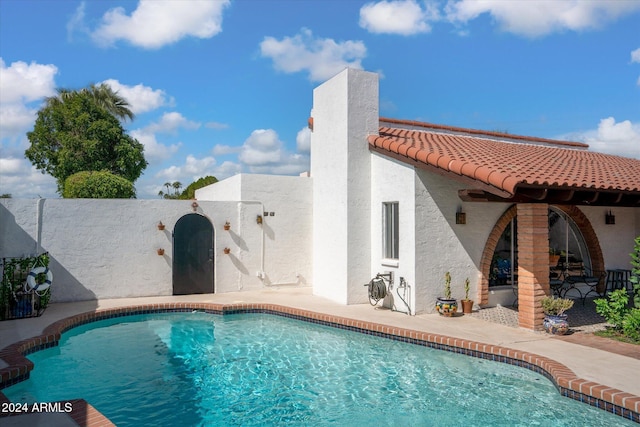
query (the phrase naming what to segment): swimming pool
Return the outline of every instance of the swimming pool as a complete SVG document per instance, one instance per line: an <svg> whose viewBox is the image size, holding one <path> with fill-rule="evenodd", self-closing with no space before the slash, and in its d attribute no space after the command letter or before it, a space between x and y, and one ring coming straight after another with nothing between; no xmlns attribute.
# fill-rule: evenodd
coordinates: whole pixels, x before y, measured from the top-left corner
<svg viewBox="0 0 640 427"><path fill-rule="evenodd" d="M551 382L543 376L523 368L267 314L237 314L220 316L197 312L138 315L99 321L74 328L64 334L59 346L30 354L35 366L30 379L3 391L13 402L41 402L83 397L117 425L336 425L519 425L595 426L636 425L630 421L560 396Z"/></svg>

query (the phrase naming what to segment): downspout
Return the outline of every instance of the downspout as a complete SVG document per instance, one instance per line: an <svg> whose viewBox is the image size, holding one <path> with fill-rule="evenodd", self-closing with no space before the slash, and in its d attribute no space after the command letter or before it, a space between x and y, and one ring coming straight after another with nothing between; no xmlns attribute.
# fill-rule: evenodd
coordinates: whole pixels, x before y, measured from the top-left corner
<svg viewBox="0 0 640 427"><path fill-rule="evenodd" d="M275 286L294 286L299 284L299 277L296 272L296 280L292 282L269 283L265 282L266 275L265 268L265 234L264 229L265 219L263 215L265 211L263 202L259 201L242 201L239 205L239 209L241 209L242 204L258 204L261 208L260 215L263 216L263 223L261 226L261 250L260 271L257 272L257 277L262 281L263 285L268 287Z"/></svg>
<svg viewBox="0 0 640 427"><path fill-rule="evenodd" d="M43 217L43 212L44 204L46 199L40 198L37 201L36 224L36 229L35 256L39 255L42 251L42 239Z"/></svg>

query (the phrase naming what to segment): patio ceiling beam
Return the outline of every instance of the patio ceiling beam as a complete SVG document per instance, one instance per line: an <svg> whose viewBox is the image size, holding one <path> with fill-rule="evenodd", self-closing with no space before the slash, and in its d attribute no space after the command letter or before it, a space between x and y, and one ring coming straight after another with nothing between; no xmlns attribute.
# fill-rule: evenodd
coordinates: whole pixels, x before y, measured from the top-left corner
<svg viewBox="0 0 640 427"><path fill-rule="evenodd" d="M472 188L458 190L458 195L461 200L467 202L491 202L514 203L545 203L557 205L576 205L599 206L640 207L640 193L627 193L620 191L570 190L548 188L543 199L541 197L542 191L535 192L530 189L523 191L520 188L513 197L500 197L494 194L478 189Z"/></svg>

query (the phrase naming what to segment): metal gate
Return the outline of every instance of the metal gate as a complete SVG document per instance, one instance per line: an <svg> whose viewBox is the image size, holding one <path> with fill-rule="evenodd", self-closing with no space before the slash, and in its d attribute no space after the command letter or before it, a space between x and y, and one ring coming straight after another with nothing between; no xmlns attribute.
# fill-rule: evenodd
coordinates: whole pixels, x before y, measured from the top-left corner
<svg viewBox="0 0 640 427"><path fill-rule="evenodd" d="M214 274L213 243L214 233L212 223L205 217L198 214L188 214L179 219L174 228L173 245L173 294L178 295L210 293L214 293Z"/></svg>

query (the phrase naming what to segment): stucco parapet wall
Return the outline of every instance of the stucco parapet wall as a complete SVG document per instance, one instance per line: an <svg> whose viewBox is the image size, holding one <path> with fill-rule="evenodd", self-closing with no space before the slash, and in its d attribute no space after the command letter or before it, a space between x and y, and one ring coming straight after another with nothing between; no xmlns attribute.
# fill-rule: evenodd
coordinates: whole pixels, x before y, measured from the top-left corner
<svg viewBox="0 0 640 427"><path fill-rule="evenodd" d="M543 375L552 381L562 395L605 410L640 423L640 397L623 391L577 377L573 371L566 366L549 358L525 351L432 333L360 320L269 303L245 303L231 304L184 302L144 304L85 312L56 321L45 328L42 334L10 345L0 350L0 359L4 360L9 366L0 369L0 390L27 379L34 366L25 356L40 350L58 345L62 333L75 327L95 321L138 314L169 312L190 312L196 310L214 314L261 313L273 314L380 337L514 365L526 368ZM0 401L7 399L0 392Z"/></svg>

